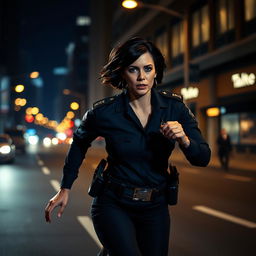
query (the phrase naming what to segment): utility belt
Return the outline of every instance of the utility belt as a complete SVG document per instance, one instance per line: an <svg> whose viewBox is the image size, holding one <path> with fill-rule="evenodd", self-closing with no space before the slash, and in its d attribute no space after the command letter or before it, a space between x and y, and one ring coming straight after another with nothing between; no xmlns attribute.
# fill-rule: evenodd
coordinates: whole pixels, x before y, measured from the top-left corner
<svg viewBox="0 0 256 256"><path fill-rule="evenodd" d="M166 184L163 185L158 187L153 188L143 187L134 187L130 186L120 183L114 178L109 175L108 175L107 179L105 183L105 187L113 192L120 197L124 197L130 199L134 201L141 201L148 202L153 201L158 197L165 194L166 188Z"/></svg>
<svg viewBox="0 0 256 256"><path fill-rule="evenodd" d="M108 174L107 175L103 175L107 162L105 159L102 159L96 169L94 173L93 179L88 191L88 194L93 197L100 196L98 195L102 194L105 188L110 190L114 192L117 196L128 198L134 201L140 201L149 202L160 196L165 195L167 199L168 205L173 205L177 204L179 179L179 174L175 166L169 166L169 174L167 179L167 183L154 188L138 187L133 187L122 183L115 178Z"/></svg>

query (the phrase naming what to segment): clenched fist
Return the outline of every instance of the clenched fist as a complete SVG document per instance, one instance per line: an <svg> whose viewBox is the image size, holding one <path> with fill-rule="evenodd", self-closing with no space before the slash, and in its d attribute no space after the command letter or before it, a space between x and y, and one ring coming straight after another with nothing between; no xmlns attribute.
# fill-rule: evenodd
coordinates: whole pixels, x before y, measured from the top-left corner
<svg viewBox="0 0 256 256"><path fill-rule="evenodd" d="M175 121L168 121L160 125L160 131L165 137L169 139L173 139L177 141L180 145L186 148L189 147L190 143L190 141L188 137L186 135L181 124L179 122Z"/></svg>

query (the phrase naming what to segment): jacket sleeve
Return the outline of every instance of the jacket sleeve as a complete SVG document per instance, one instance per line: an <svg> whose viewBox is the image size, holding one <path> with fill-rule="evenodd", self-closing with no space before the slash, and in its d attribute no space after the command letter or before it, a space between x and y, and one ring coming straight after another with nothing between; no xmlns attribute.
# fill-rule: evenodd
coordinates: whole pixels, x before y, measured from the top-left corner
<svg viewBox="0 0 256 256"><path fill-rule="evenodd" d="M79 169L81 165L87 151L90 146L92 141L98 136L97 127L94 115L93 110L87 111L82 120L81 124L78 128L73 135L73 141L69 149L68 153L66 157L65 162L63 169L63 175L61 183L61 188L71 189L73 183L78 176Z"/></svg>
<svg viewBox="0 0 256 256"><path fill-rule="evenodd" d="M207 166L210 160L211 152L209 146L202 136L200 131L198 127L198 124L193 114L189 108L183 103L180 104L179 115L179 120L178 120L181 124L183 128L185 133L188 137L190 141L190 144L188 148L187 148L180 146L180 147L187 159L192 165L201 166Z"/></svg>

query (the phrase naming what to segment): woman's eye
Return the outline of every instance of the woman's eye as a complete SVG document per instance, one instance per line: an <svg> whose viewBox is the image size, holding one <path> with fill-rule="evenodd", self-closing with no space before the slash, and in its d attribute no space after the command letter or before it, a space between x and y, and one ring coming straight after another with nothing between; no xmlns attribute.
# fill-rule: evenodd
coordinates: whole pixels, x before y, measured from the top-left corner
<svg viewBox="0 0 256 256"><path fill-rule="evenodd" d="M152 67L150 66L146 67L143 69L147 72L148 72L152 71Z"/></svg>
<svg viewBox="0 0 256 256"><path fill-rule="evenodd" d="M128 72L132 73L136 72L136 68L130 67L128 70Z"/></svg>

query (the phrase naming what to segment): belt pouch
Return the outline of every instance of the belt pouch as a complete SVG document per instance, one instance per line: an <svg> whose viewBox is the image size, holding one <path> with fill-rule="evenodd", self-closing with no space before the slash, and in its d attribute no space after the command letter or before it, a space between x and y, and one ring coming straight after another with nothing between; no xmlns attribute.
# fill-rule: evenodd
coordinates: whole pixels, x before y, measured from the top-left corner
<svg viewBox="0 0 256 256"><path fill-rule="evenodd" d="M177 170L176 166L174 166L170 165L169 168L170 174L169 172L167 183L167 191L166 189L167 197L167 201L169 205L176 205L178 200L178 196L179 180L179 174Z"/></svg>
<svg viewBox="0 0 256 256"><path fill-rule="evenodd" d="M88 194L92 197L96 197L100 195L103 192L105 184L104 183L103 173L107 162L105 159L102 159L98 165L95 170L91 184L88 190Z"/></svg>

